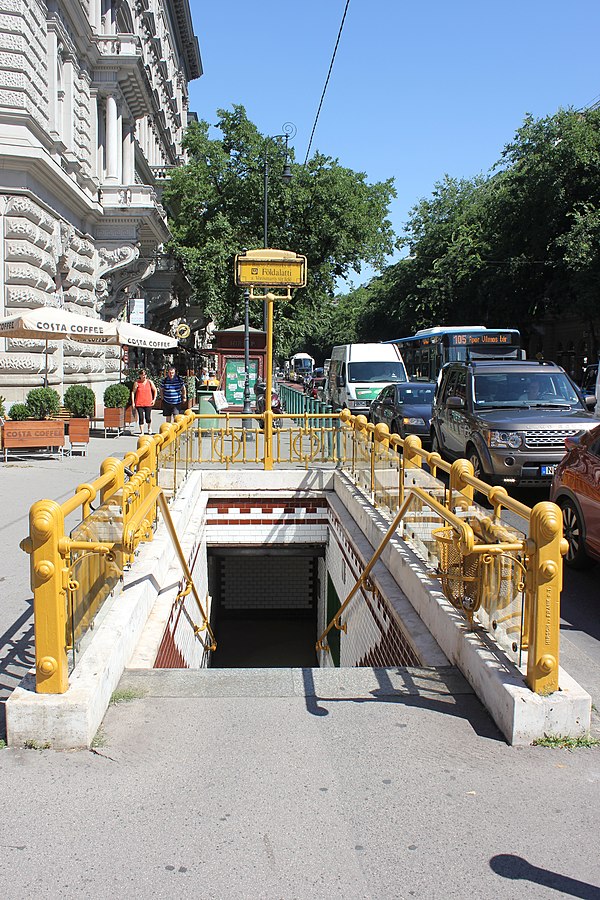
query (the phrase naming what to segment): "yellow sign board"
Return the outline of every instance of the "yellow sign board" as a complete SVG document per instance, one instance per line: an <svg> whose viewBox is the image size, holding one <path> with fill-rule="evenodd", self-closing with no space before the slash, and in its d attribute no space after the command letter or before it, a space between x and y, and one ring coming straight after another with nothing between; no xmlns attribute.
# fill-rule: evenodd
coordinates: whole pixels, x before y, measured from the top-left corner
<svg viewBox="0 0 600 900"><path fill-rule="evenodd" d="M236 256L236 285L241 286L279 286L302 287L306 286L306 257L290 252L265 249L261 251L251 251Z"/></svg>

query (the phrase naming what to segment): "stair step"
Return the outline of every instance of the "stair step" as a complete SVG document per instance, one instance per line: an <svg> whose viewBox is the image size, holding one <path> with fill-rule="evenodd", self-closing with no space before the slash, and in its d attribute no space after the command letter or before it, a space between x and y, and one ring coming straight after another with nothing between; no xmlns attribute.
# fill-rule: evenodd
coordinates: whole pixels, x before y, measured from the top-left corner
<svg viewBox="0 0 600 900"><path fill-rule="evenodd" d="M124 671L118 690L132 690L149 697L179 698L301 697L340 698L430 696L472 694L473 690L456 667L424 668L408 667L366 668L284 668L204 669L200 670L178 669L129 669Z"/></svg>

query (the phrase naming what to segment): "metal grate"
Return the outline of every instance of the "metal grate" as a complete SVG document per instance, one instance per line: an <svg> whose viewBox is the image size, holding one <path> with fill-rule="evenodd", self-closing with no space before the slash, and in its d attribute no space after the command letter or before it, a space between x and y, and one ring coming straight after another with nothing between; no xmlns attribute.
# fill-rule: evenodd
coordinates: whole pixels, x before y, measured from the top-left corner
<svg viewBox="0 0 600 900"><path fill-rule="evenodd" d="M564 450L564 443L566 438L576 435L579 431L575 429L546 431L542 430L530 431L525 431L525 445L529 448L555 448L560 450Z"/></svg>

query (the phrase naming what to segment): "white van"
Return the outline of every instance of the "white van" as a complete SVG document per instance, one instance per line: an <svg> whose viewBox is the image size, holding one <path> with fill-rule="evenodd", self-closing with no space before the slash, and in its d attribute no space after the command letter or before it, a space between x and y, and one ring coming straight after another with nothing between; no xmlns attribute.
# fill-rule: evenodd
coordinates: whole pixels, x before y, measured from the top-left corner
<svg viewBox="0 0 600 900"><path fill-rule="evenodd" d="M409 379L397 345L384 343L342 344L333 348L328 375L327 400L335 412L346 407L356 414L367 414L371 403L383 388L390 383L407 382Z"/></svg>

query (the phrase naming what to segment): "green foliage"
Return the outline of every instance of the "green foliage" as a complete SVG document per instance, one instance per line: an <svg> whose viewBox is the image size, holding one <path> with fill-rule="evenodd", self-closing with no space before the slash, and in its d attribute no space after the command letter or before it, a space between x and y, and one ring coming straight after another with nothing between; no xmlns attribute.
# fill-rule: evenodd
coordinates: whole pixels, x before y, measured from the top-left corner
<svg viewBox="0 0 600 900"><path fill-rule="evenodd" d="M71 385L66 391L64 395L64 406L69 409L72 415L79 418L90 418L93 416L95 407L95 396L93 390L87 386L83 385Z"/></svg>
<svg viewBox="0 0 600 900"><path fill-rule="evenodd" d="M30 389L26 399L26 404L29 410L29 416L35 419L44 419L52 415L56 415L60 410L61 404L59 395L55 389L45 387Z"/></svg>
<svg viewBox="0 0 600 900"><path fill-rule="evenodd" d="M29 408L26 404L22 403L16 403L11 406L9 413L10 419L14 421L23 421L30 418L31 414Z"/></svg>
<svg viewBox="0 0 600 900"><path fill-rule="evenodd" d="M543 746L553 748L573 750L576 749L588 749L600 745L600 740L592 737L588 734L576 737L548 734L544 734L544 737L533 741L533 746Z"/></svg>
<svg viewBox="0 0 600 900"><path fill-rule="evenodd" d="M321 341L331 314L336 281L367 263L379 269L396 244L388 214L389 203L395 195L392 179L369 185L365 175L341 166L338 160L316 153L304 167L294 162L293 147L288 148L293 180L285 186L279 176L285 164L285 141L261 135L240 105L230 111L219 110L217 127L222 133L222 140L210 139L208 122L192 123L184 140L190 163L176 170L163 197L174 214L172 251L181 261L198 297L203 298L206 318L213 318L221 329L242 321L243 294L234 284L234 256L242 250L263 247L264 175L265 157L268 163L268 245L307 255L308 264L308 288L297 291L291 304L275 304L275 353L284 357L307 347L310 340ZM260 327L261 304L251 304L251 326Z"/></svg>
<svg viewBox="0 0 600 900"><path fill-rule="evenodd" d="M125 688L114 691L110 701L111 705L116 705L123 702L130 702L135 699L142 699L145 695L145 691L143 690L132 688Z"/></svg>
<svg viewBox="0 0 600 900"><path fill-rule="evenodd" d="M113 384L106 388L103 395L104 405L107 408L125 408L129 405L131 394L131 388L124 384Z"/></svg>
<svg viewBox="0 0 600 900"><path fill-rule="evenodd" d="M391 319L393 336L405 336L424 326L464 324L515 325L526 333L537 317L563 314L565 308L589 324L598 316L597 291L600 268L600 110L577 111L569 108L538 120L528 116L489 174L468 180L446 176L435 185L431 196L420 200L411 211L401 241L409 255L358 292L351 294L341 302L354 309L355 326L359 339L368 340L385 334Z"/></svg>
<svg viewBox="0 0 600 900"><path fill-rule="evenodd" d="M0 417L4 417L6 414L5 410L5 406L6 398L2 396L0 396Z"/></svg>

